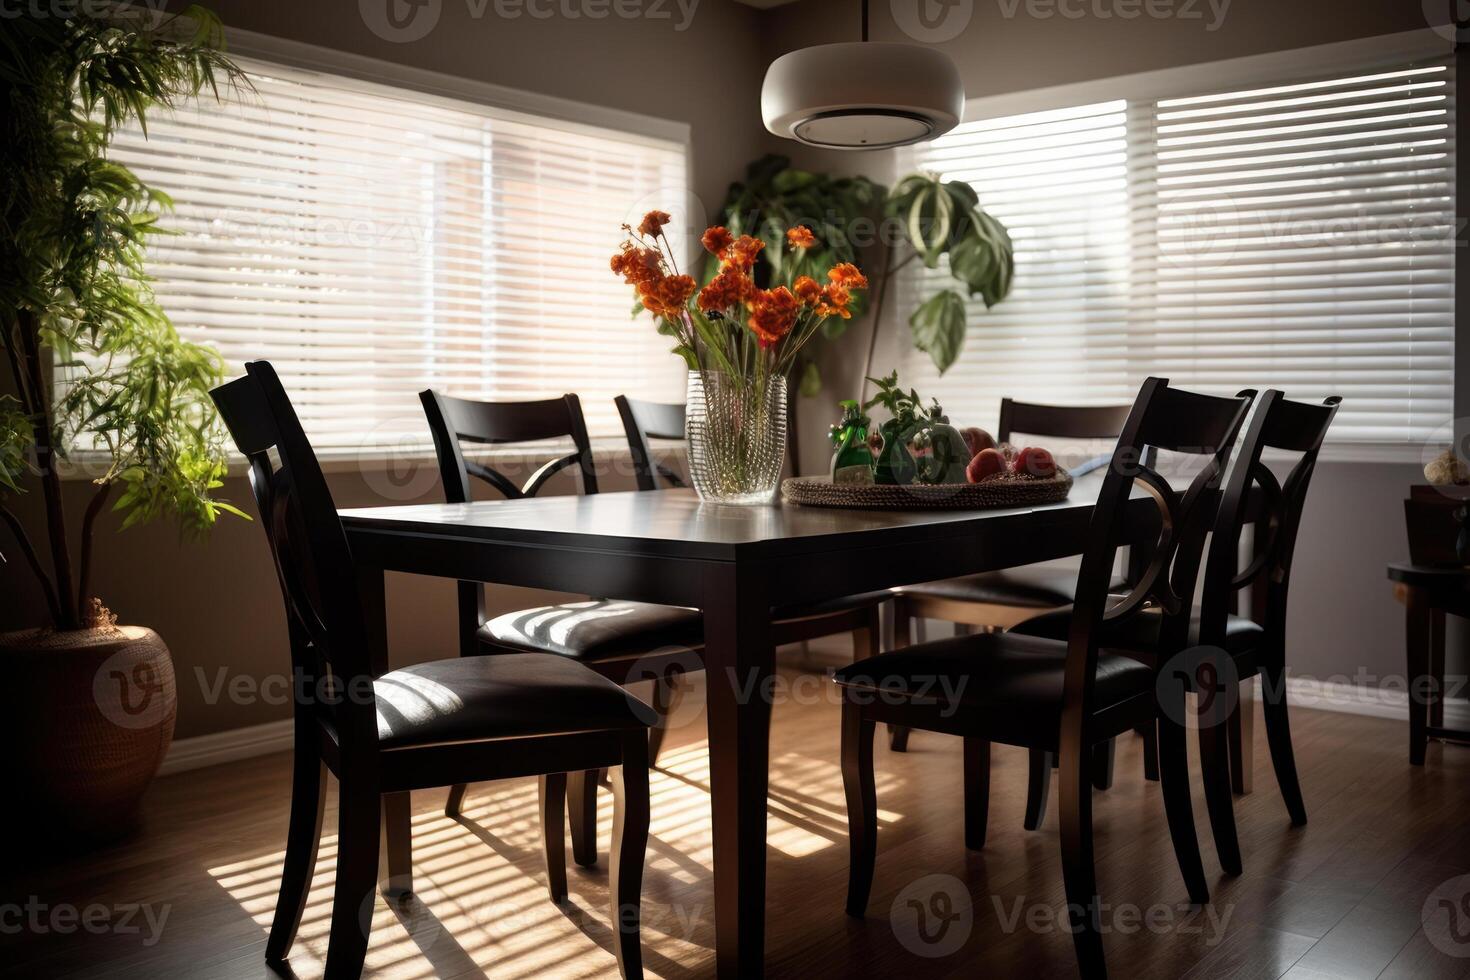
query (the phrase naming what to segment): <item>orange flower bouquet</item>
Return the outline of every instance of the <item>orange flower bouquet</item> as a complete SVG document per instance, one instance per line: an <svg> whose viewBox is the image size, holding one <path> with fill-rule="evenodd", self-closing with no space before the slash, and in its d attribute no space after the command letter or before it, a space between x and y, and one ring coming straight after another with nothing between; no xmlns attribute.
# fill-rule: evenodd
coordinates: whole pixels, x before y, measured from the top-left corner
<svg viewBox="0 0 1470 980"><path fill-rule="evenodd" d="M628 236L610 262L612 270L635 288L641 305L660 321L660 330L677 339L673 351L684 359L690 371L686 418L691 478L704 499L745 503L769 502L779 481L786 440L786 378L799 352L829 317L849 318L853 292L868 287L867 278L850 262L832 267L824 284L806 276L761 289L751 275L763 241L745 234L737 238L721 225L707 229L700 242L720 262L717 272L702 289L691 276L681 273L664 229L672 217L663 211L650 211L636 229L625 225ZM799 252L817 244L810 229L800 225L787 231L788 246Z"/></svg>

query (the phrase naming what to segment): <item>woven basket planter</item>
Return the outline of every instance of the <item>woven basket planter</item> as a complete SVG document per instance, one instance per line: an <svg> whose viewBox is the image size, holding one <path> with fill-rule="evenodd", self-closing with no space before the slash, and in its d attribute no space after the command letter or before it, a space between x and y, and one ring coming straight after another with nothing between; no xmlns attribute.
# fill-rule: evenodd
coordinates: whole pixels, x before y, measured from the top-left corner
<svg viewBox="0 0 1470 980"><path fill-rule="evenodd" d="M834 485L828 477L798 477L785 480L782 485L783 497L799 505L854 509L925 510L999 509L1034 506L1062 501L1068 496L1073 482L1066 470L1058 468L1057 475L1048 479L1010 475L1002 476L977 484L926 485Z"/></svg>
<svg viewBox="0 0 1470 980"><path fill-rule="evenodd" d="M157 772L172 740L177 707L175 677L169 652L157 633L142 627L113 627L71 631L33 630L0 635L0 659L7 682L0 689L0 718L9 730L4 768L15 768L8 782L21 817L44 836L98 841L122 837L135 827L140 799Z"/></svg>

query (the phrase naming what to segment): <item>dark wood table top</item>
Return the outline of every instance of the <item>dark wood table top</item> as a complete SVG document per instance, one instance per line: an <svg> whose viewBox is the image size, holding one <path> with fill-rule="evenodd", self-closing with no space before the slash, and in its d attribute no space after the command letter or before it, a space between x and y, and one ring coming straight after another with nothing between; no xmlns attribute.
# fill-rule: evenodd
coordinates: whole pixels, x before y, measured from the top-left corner
<svg viewBox="0 0 1470 980"><path fill-rule="evenodd" d="M833 539L859 534L871 541L915 543L961 535L975 529L976 522L1013 522L1084 521L1089 517L1101 485L1101 473L1079 478L1066 501L1034 507L954 511L893 511L822 508L787 504L756 506L702 504L692 490L634 491L452 504L389 506L342 510L340 516L349 533L379 532L511 543L553 545L575 549L708 560L776 558L829 550Z"/></svg>

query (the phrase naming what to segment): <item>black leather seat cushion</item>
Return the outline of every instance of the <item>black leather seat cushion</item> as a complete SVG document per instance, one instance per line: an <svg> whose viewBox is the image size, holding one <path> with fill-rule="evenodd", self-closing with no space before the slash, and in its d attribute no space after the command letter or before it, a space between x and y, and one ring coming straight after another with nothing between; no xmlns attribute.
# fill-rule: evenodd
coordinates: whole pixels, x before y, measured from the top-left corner
<svg viewBox="0 0 1470 980"><path fill-rule="evenodd" d="M374 681L380 747L387 749L441 743L647 727L656 720L652 709L612 682L564 656L529 654L475 656L430 662L392 671Z"/></svg>
<svg viewBox="0 0 1470 980"><path fill-rule="evenodd" d="M699 611L680 607L616 600L590 600L520 610L494 618L481 626L480 637L495 644L529 651L540 651L590 661L642 656L658 650L699 648L703 642L703 619Z"/></svg>
<svg viewBox="0 0 1470 980"><path fill-rule="evenodd" d="M987 730L1009 734L1021 744L1043 747L1054 745L1060 731L1066 652L1065 643L1005 633L961 636L910 647L860 661L835 671L834 681L847 688L870 693L875 698L895 697L984 713ZM1153 670L1134 659L1109 651L1099 652L1094 710L1099 713L1143 694L1152 697Z"/></svg>
<svg viewBox="0 0 1470 980"><path fill-rule="evenodd" d="M1104 640L1111 646L1129 650L1152 651L1157 645L1163 618L1158 609L1146 609L1118 624L1107 628ZM1070 628L1072 611L1070 607L1045 613L1018 624L1009 631L1014 634L1065 640ZM1258 648L1264 631L1252 620L1231 614L1227 621L1224 649L1238 658Z"/></svg>
<svg viewBox="0 0 1470 980"><path fill-rule="evenodd" d="M559 654L588 662L646 655L659 650L700 648L704 642L702 613L695 609L616 600L590 600L520 610L491 619L480 628L480 639L502 647ZM892 597L886 590L798 605L778 607L772 613L774 621L807 619L875 606Z"/></svg>
<svg viewBox="0 0 1470 980"><path fill-rule="evenodd" d="M1029 608L1048 609L1070 604L1074 598L1078 571L1076 567L1047 564L981 573L903 587L894 591L902 594L968 602Z"/></svg>

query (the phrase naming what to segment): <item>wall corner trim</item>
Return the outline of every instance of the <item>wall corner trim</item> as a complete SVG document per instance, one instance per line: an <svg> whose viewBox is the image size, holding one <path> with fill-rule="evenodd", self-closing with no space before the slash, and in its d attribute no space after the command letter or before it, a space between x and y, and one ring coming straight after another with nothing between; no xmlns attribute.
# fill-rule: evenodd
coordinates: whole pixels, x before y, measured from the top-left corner
<svg viewBox="0 0 1470 980"><path fill-rule="evenodd" d="M289 750L293 743L293 719L288 719L177 740L173 742L158 774L164 776Z"/></svg>

